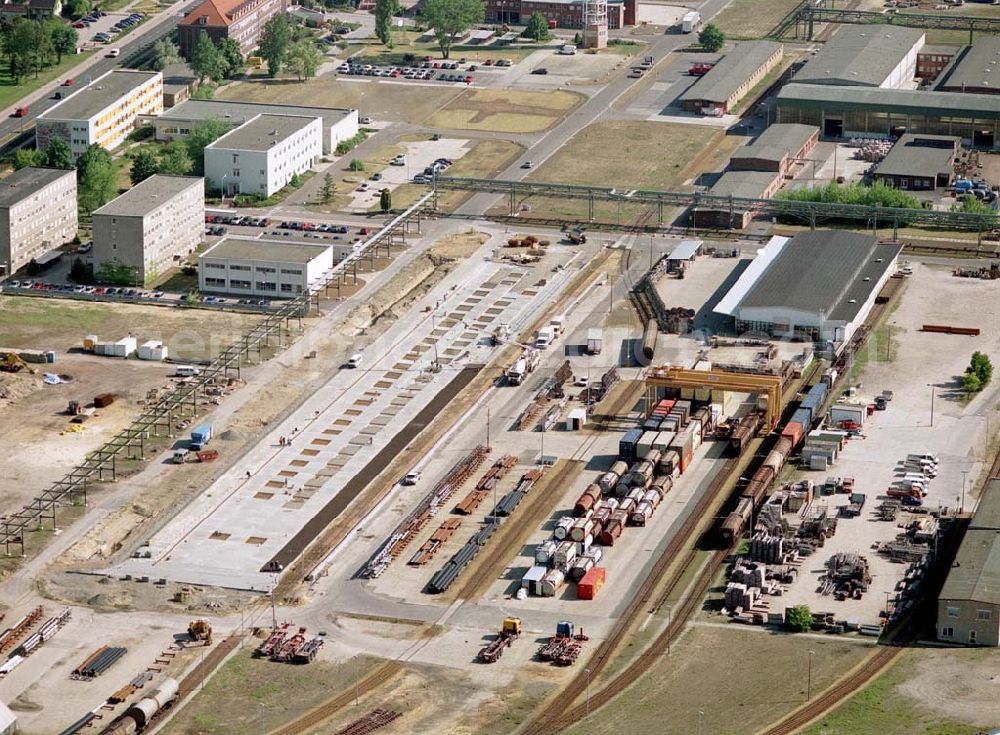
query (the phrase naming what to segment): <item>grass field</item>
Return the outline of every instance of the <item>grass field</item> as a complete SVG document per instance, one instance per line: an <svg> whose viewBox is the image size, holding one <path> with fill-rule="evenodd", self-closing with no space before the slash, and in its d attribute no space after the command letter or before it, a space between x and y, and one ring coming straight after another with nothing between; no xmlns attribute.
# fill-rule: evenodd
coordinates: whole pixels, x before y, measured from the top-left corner
<svg viewBox="0 0 1000 735"><path fill-rule="evenodd" d="M436 87L347 82L329 77L323 77L300 82L289 81L240 83L227 85L216 94L216 98L239 101L301 105L321 105L329 107L355 108L377 120L384 119L420 123L462 94L464 90L444 86Z"/></svg>
<svg viewBox="0 0 1000 735"><path fill-rule="evenodd" d="M713 21L728 37L738 39L763 38L787 15L800 4L801 0L768 0L764 2L757 0L733 0Z"/></svg>
<svg viewBox="0 0 1000 735"><path fill-rule="evenodd" d="M726 145L726 139L718 129L693 125L638 121L598 122L583 129L552 157L531 174L530 180L609 187L672 190L681 188L685 180L691 177L690 166L717 137L723 137L719 144ZM586 217L587 205L582 201L553 199L534 197L528 203L532 211L526 215L574 217ZM595 219L616 222L619 208L611 204L595 204ZM622 213L622 223L635 216L635 211Z"/></svg>
<svg viewBox="0 0 1000 735"><path fill-rule="evenodd" d="M143 340L160 339L169 346L171 354L184 359L206 359L238 337L249 325L259 321L260 316L226 312L213 313L208 319L203 311L194 312L175 308L28 297L4 296L0 301L0 333L4 347L15 347L63 350L79 346L85 334L96 334L100 337L117 339L130 333Z"/></svg>
<svg viewBox="0 0 1000 735"><path fill-rule="evenodd" d="M812 666L813 692L825 687L870 652L869 647L832 639L828 640L744 629L737 626L715 627L694 627L674 645L669 658L663 657L641 678L608 705L566 732L570 735L616 735L622 732L647 732L659 735L691 735L699 732L714 735L746 735L775 720L804 701L806 694L807 662L810 650L815 651ZM868 732L893 732L873 729Z"/></svg>
<svg viewBox="0 0 1000 735"><path fill-rule="evenodd" d="M468 90L431 117L429 123L440 128L464 129L508 133L528 133L544 131L554 125L567 113L585 99L583 95L560 90L545 92L484 89Z"/></svg>
<svg viewBox="0 0 1000 735"><path fill-rule="evenodd" d="M907 695L908 681L917 676L917 662L921 657L936 656L943 658L968 658L973 654L981 655L985 652L967 651L937 651L915 650L906 652L897 664L845 703L804 731L802 735L867 735L871 733L884 733L894 735L975 735L981 728L940 717L922 705L921 700ZM958 674L951 682L941 681L942 688L963 688ZM963 694L955 692L960 700ZM995 652L992 660L997 663Z"/></svg>
<svg viewBox="0 0 1000 735"><path fill-rule="evenodd" d="M226 662L195 697L161 732L165 735L245 735L252 732L268 732L344 689L375 665L375 659L365 658L353 661L346 665L335 665L319 660L307 666L297 666L253 658L249 646Z"/></svg>

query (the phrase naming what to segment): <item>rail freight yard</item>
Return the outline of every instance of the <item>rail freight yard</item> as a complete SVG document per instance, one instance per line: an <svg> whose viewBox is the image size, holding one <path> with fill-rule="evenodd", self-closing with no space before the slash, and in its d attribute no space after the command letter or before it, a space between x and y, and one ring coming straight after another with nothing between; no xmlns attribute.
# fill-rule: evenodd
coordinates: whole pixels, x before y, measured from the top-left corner
<svg viewBox="0 0 1000 735"><path fill-rule="evenodd" d="M0 129L0 477L0 732L30 735L439 735L614 735L625 731L671 735L969 735L1000 731L998 559L1000 298L1000 166L994 57L1000 17L990 4L702 1L693 5L423 1L412 8L365 0L354 8L212 3L92 10L68 3L52 18L8 4L8 119Z"/></svg>

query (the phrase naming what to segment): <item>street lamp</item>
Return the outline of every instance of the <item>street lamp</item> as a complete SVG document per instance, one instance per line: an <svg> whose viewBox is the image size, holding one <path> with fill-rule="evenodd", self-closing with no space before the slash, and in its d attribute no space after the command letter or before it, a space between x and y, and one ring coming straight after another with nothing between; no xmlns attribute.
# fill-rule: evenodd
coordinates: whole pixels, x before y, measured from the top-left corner
<svg viewBox="0 0 1000 735"><path fill-rule="evenodd" d="M589 718L590 710L590 686L591 676L592 670L589 668L585 668L584 671L587 676L586 693L586 714Z"/></svg>
<svg viewBox="0 0 1000 735"><path fill-rule="evenodd" d="M934 412L935 386L934 384L927 384L931 389L930 419L930 426L933 427L934 423Z"/></svg>
<svg viewBox="0 0 1000 735"><path fill-rule="evenodd" d="M960 513L964 513L964 503L966 488L966 481L968 470L962 470L963 479L962 492L960 509Z"/></svg>

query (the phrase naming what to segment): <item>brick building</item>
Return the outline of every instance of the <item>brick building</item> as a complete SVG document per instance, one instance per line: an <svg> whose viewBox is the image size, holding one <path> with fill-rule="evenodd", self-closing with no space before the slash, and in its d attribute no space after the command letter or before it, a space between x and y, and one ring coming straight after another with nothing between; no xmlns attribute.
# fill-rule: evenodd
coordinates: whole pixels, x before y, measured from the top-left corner
<svg viewBox="0 0 1000 735"><path fill-rule="evenodd" d="M486 0L486 21L490 23L516 25L524 25L535 12L541 13L550 23L554 21L557 28L583 29L583 0ZM637 0L608 0L607 4L609 29L616 29L635 24Z"/></svg>
<svg viewBox="0 0 1000 735"><path fill-rule="evenodd" d="M256 48L266 23L271 17L286 10L286 0L207 0L187 13L179 23L177 28L180 51L186 57L190 54L201 32L205 31L212 40L216 43L223 38L232 38L239 43L241 53L245 56Z"/></svg>

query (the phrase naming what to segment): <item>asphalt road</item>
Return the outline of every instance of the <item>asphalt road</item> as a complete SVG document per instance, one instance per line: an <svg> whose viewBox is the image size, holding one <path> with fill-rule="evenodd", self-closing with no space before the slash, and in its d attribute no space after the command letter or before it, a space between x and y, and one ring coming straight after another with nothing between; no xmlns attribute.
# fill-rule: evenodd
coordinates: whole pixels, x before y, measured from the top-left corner
<svg viewBox="0 0 1000 735"><path fill-rule="evenodd" d="M121 44L109 44L108 48L115 47L121 49L121 55L116 58L108 58L100 54L87 58L63 76L76 79L82 84L116 68L128 68L154 43L173 31L185 12L196 5L201 0L192 0L184 5L167 8L126 36ZM59 102L51 96L60 81L55 80L19 100L17 104L2 112L4 116L0 121L0 153L8 153L22 142L21 135L34 130L34 120L42 113ZM16 107L29 105L29 114L22 118L9 117Z"/></svg>

